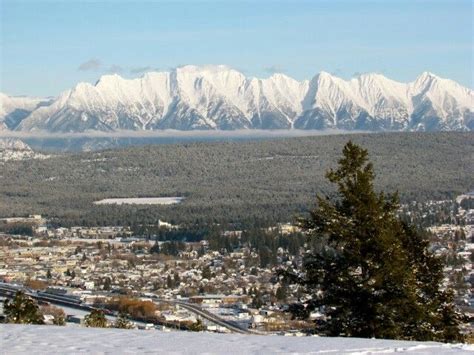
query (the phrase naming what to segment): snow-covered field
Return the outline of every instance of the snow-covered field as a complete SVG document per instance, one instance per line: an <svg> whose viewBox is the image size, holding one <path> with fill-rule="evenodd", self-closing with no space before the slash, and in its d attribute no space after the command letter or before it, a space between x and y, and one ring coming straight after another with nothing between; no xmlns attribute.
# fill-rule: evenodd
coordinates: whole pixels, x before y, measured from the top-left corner
<svg viewBox="0 0 474 355"><path fill-rule="evenodd" d="M159 198L153 197L155 198L116 198L104 199L99 201L95 201L94 204L100 205L109 204L115 204L120 205L124 204L147 205L167 205L180 203L183 199L183 197L157 197Z"/></svg>
<svg viewBox="0 0 474 355"><path fill-rule="evenodd" d="M346 338L300 337L269 336L201 333L185 332L171 332L107 329L43 326L7 325L0 324L0 354L70 354L75 353L110 354L179 354L183 353L196 354L274 354L278 353L293 354L303 353L318 354L376 354L398 352L406 352L410 354L466 354L474 352L474 346L462 344L444 344L432 342L414 342L368 339Z"/></svg>

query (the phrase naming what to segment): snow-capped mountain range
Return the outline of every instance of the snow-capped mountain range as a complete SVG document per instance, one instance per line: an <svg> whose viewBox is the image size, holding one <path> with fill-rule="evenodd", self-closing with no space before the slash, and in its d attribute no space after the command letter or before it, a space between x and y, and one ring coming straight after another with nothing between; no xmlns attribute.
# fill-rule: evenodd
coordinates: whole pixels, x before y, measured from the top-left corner
<svg viewBox="0 0 474 355"><path fill-rule="evenodd" d="M0 93L0 131L2 130L15 129L23 119L27 117L30 113L41 106L50 105L54 99L47 99L32 97L26 97L22 96L20 97L10 96Z"/></svg>
<svg viewBox="0 0 474 355"><path fill-rule="evenodd" d="M55 99L40 99L16 98L0 94L0 128L21 131L82 132L92 130L106 131L175 129L180 130L207 129L227 130L242 129L319 129L332 128L350 130L413 130L418 131L459 130L474 131L474 91L448 79L444 79L428 72L421 74L415 81L408 83L397 82L378 74L365 74L349 80L344 80L323 71L308 81L297 81L283 74L275 74L265 79L251 78L226 66L185 66L166 72L150 72L137 79L125 79L116 74L102 76L95 85L80 83L73 88L64 92Z"/></svg>

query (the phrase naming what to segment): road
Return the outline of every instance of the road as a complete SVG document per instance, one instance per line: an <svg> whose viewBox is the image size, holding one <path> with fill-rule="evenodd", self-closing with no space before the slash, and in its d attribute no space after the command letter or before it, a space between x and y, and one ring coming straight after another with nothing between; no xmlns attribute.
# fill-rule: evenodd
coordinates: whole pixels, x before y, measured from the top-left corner
<svg viewBox="0 0 474 355"><path fill-rule="evenodd" d="M90 312L94 307L82 303L72 302L62 299L58 296L53 295L49 296L37 294L20 285L12 285L0 282L0 294L12 296L19 290L23 291L27 295L38 300L40 300ZM242 328L235 324L207 311L202 309L200 306L183 301L163 299L154 299L158 302L163 302L178 305L199 316L220 326L224 327L234 333L247 334L252 333L247 329Z"/></svg>
<svg viewBox="0 0 474 355"><path fill-rule="evenodd" d="M4 283L0 283L0 294L6 296L13 296L18 291L23 291L26 295L35 299L59 305L82 310L89 312L94 309L94 307L78 302L68 301L64 299L61 299L57 296L53 295L49 296L43 295L38 295L37 293L33 292L22 286L17 286L9 285Z"/></svg>
<svg viewBox="0 0 474 355"><path fill-rule="evenodd" d="M242 328L235 324L229 321L223 319L216 315L204 310L199 306L194 304L182 301L172 300L159 300L162 302L166 302L178 305L188 310L189 311L194 313L218 325L222 326L235 333L246 334L251 334L251 332L247 329Z"/></svg>

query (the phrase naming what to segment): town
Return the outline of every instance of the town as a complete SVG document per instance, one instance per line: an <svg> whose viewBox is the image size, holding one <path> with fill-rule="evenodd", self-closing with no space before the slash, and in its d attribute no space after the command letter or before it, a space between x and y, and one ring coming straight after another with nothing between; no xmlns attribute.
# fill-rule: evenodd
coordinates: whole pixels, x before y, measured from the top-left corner
<svg viewBox="0 0 474 355"><path fill-rule="evenodd" d="M160 220L154 228L142 229L137 233L130 226L86 227L54 227L39 214L26 217L13 217L0 219L0 280L3 286L18 287L42 296L45 304L59 304L63 309L66 321L72 324L83 323L87 313L57 301L62 299L78 301L82 305L103 309L112 321L121 311L134 321L134 327L145 329L189 329L219 332L250 332L301 335L324 315L319 312L312 312L307 320L294 319L289 311L290 306L302 297L301 289L278 276L278 270L299 265L305 250L305 239L298 226L290 224L282 224L259 231L215 230L202 239L193 241L166 239L167 235L175 235L181 227ZM400 212L413 220L420 217L430 234L431 250L446 259L445 284L455 289L457 305L471 318L471 324L466 325L466 332L472 332L474 308L472 263L474 259L474 212L472 194L465 194L452 201L433 201L423 204L402 205ZM260 238L267 247L260 249L254 238ZM145 233L144 230L153 230L155 234Z"/></svg>

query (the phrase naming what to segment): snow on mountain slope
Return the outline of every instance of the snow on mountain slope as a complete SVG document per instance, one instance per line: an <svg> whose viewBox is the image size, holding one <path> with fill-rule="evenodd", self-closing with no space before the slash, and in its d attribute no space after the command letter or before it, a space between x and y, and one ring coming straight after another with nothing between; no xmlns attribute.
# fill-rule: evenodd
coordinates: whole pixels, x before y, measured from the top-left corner
<svg viewBox="0 0 474 355"><path fill-rule="evenodd" d="M250 128L250 123L247 118L247 103L243 94L246 79L241 73L223 66L207 67L185 66L172 71L173 87L172 95L175 99L175 111L169 110L168 115L164 117L163 123L158 128L188 129L188 128L209 129L220 128L218 129Z"/></svg>
<svg viewBox="0 0 474 355"><path fill-rule="evenodd" d="M161 116L167 109L171 101L169 87L169 73L149 73L140 79L126 80L117 75L105 75L94 85L87 83L81 83L71 90L64 92L51 106L38 108L25 121L20 124L20 129L33 130L49 130L67 132L85 131L89 129L94 130L135 129L147 129L147 125L151 124L155 118Z"/></svg>
<svg viewBox="0 0 474 355"><path fill-rule="evenodd" d="M41 106L50 104L52 100L50 99L37 98L21 97L10 96L0 93L0 129L15 129L20 122L32 112L32 111Z"/></svg>
<svg viewBox="0 0 474 355"><path fill-rule="evenodd" d="M354 123L357 118L366 113L363 104L362 98L357 95L352 88L351 83L331 75L325 72L321 72L313 78L309 84L309 89L303 101L303 113L295 123L295 128L311 129L334 128L355 129Z"/></svg>
<svg viewBox="0 0 474 355"><path fill-rule="evenodd" d="M412 125L415 129L430 130L459 130L466 128L470 130L474 130L474 96L473 91L463 87L452 80L440 78L433 74L425 71L417 80L409 84L408 89L409 94L412 98L413 105L414 107Z"/></svg>
<svg viewBox="0 0 474 355"><path fill-rule="evenodd" d="M379 354L396 352L414 354L467 354L474 352L474 346L465 344L445 344L433 342L420 342L351 338L297 337L244 335L203 333L199 332L172 332L91 328L48 326L33 326L6 324L0 324L0 342L2 349L8 354L23 354L27 353L42 354L86 353L101 354L283 354L315 354L322 353L345 354Z"/></svg>
<svg viewBox="0 0 474 355"><path fill-rule="evenodd" d="M257 109L254 113L254 127L259 128L292 128L294 122L296 118L302 111L302 101L308 89L309 85L308 81L299 82L283 74L273 74L270 78L261 80L257 79L253 81L258 87L258 93L254 102L254 107Z"/></svg>
<svg viewBox="0 0 474 355"><path fill-rule="evenodd" d="M379 74L368 74L359 76L357 79L352 79L351 83L358 96L362 98L364 102L364 106L370 116L382 127L388 129L406 129L409 124L409 116L413 109L413 105L407 91L407 85L389 79Z"/></svg>
<svg viewBox="0 0 474 355"><path fill-rule="evenodd" d="M117 75L103 75L95 85L80 83L72 89L63 93L50 106L37 108L17 125L15 129L28 131L43 130L54 132L80 132L89 130L113 131L118 129L139 130L174 129L182 130L205 129L231 130L236 129L322 129L327 128L373 130L474 130L474 92L450 80L440 78L430 73L424 73L413 82L407 84L394 81L379 74L365 74L347 81L322 71L310 81L297 81L283 74L275 74L266 79L248 78L241 73L226 66L195 66L189 65L167 72L153 72L136 79L125 79Z"/></svg>

